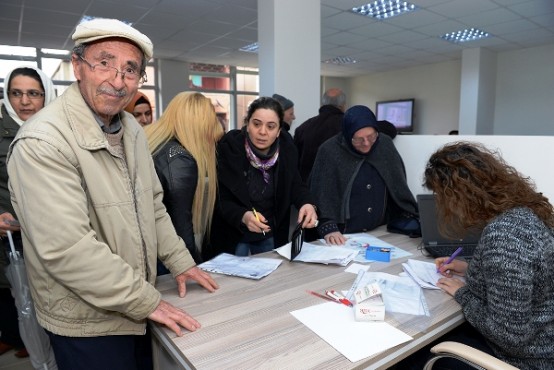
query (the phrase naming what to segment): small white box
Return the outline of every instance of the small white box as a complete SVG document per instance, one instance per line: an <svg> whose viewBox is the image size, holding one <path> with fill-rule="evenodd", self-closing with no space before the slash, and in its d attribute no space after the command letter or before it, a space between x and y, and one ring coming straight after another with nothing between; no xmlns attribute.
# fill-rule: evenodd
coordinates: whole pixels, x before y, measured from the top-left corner
<svg viewBox="0 0 554 370"><path fill-rule="evenodd" d="M355 291L354 296L356 300L356 304L354 305L355 317L356 321L384 321L385 315L385 307L380 288L377 283L373 283Z"/></svg>

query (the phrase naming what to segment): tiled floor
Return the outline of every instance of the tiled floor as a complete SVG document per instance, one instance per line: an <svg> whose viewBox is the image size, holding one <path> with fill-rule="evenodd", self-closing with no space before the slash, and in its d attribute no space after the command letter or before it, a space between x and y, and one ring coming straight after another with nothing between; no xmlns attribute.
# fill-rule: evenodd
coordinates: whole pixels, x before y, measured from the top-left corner
<svg viewBox="0 0 554 370"><path fill-rule="evenodd" d="M34 370L30 362L29 358L21 359L14 357L15 351L12 350L0 356L0 370Z"/></svg>

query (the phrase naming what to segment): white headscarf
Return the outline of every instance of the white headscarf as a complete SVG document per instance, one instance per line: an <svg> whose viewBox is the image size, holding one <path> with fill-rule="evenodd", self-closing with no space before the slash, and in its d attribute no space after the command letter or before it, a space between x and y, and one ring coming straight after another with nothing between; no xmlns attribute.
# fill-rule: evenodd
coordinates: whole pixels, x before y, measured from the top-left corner
<svg viewBox="0 0 554 370"><path fill-rule="evenodd" d="M10 79L10 77L14 70L20 68L29 68L35 70L38 74L41 79L45 91L44 102L44 107L51 102L56 98L54 86L51 79L40 69L32 66L22 66L13 69L9 72L4 80L4 94L3 103L7 111L11 118L21 126L25 121L21 120L13 108L9 100L8 91L8 86Z"/></svg>

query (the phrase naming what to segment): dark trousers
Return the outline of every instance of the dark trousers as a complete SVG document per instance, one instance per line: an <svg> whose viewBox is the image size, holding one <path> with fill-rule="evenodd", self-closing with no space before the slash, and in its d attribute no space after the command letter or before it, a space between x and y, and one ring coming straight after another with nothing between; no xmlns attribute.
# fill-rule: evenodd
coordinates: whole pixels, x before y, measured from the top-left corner
<svg viewBox="0 0 554 370"><path fill-rule="evenodd" d="M23 348L24 345L20 336L17 311L14 300L10 288L0 288L0 333L1 331L0 341L16 348Z"/></svg>
<svg viewBox="0 0 554 370"><path fill-rule="evenodd" d="M16 348L20 349L25 347L20 335L18 320L18 314L14 299L12 295L11 289L6 287L7 288L0 288L0 333L1 331L0 341ZM0 241L0 253L2 253L6 256L6 260L8 260L8 252L11 250L7 236ZM13 232L12 237L16 248L22 255L22 247L21 236L19 232ZM5 266L0 267L0 273L5 273Z"/></svg>
<svg viewBox="0 0 554 370"><path fill-rule="evenodd" d="M152 370L153 366L151 340L149 329L146 335L122 335L91 337L69 337L57 335L50 332L46 331L49 336L59 370Z"/></svg>

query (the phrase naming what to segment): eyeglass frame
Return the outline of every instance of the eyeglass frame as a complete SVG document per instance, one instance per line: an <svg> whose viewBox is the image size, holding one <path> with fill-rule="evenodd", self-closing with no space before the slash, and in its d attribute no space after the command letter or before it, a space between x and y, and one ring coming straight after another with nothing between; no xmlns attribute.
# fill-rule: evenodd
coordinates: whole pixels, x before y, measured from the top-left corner
<svg viewBox="0 0 554 370"><path fill-rule="evenodd" d="M374 144L377 140L379 136L379 133L376 129L375 133L372 134L364 137L360 137L356 138L352 137L351 142L352 140L352 144L357 145L363 145L366 141L366 139L369 144ZM369 137L374 137L373 139Z"/></svg>
<svg viewBox="0 0 554 370"><path fill-rule="evenodd" d="M106 72L115 70L116 72L115 78L117 78L118 74L121 74L123 80L125 80L126 75L130 72L123 72L117 68L112 66L107 65L103 65L100 63L92 64L80 54L77 54L77 57L86 63L91 69L94 73L97 67L105 68ZM137 81L139 84L143 84L147 82L147 76L146 72L139 71L138 73L130 73L130 75L136 74L138 77ZM128 78L129 81L133 81L131 80Z"/></svg>
<svg viewBox="0 0 554 370"><path fill-rule="evenodd" d="M22 91L18 89L12 89L8 90L8 96L11 97L18 99L22 99L25 94L28 98L32 100L37 100L45 97L45 92L43 91L33 89L25 91ZM38 95L36 96L31 96L32 93L38 93ZM19 96L16 94L20 94Z"/></svg>

